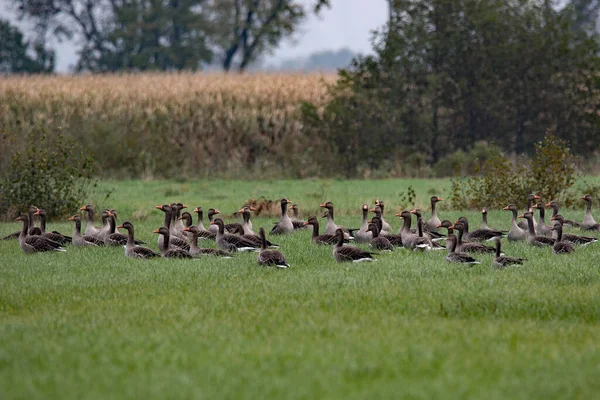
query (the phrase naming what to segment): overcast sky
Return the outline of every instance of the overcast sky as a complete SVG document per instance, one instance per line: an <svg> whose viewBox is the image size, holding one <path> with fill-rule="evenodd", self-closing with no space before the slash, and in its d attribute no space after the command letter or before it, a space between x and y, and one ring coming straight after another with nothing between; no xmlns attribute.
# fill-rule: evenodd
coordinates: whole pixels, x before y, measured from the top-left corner
<svg viewBox="0 0 600 400"><path fill-rule="evenodd" d="M355 52L366 53L370 51L370 46L371 31L381 26L385 23L387 15L387 0L332 0L332 9L324 10L319 17L311 15L301 27L293 40L284 41L272 56L267 57L266 61L270 64L278 64L279 60L304 56L316 51L325 50L336 50L343 47L347 47ZM57 51L57 72L68 72L70 67L76 62L76 43L56 43L55 47ZM14 21L14 16L9 14L7 6L11 0L0 0L0 14ZM298 0L310 6L314 4L314 0ZM26 28L21 25L22 29Z"/></svg>

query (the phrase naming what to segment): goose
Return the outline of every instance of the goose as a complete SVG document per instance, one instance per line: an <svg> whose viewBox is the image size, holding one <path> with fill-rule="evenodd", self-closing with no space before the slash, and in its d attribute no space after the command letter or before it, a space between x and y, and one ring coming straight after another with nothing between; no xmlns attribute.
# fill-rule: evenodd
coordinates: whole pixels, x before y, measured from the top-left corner
<svg viewBox="0 0 600 400"><path fill-rule="evenodd" d="M389 240L382 236L379 236L379 229L377 225L373 223L368 225L368 231L372 233L373 237L370 243L371 248L376 250L393 251L394 247Z"/></svg>
<svg viewBox="0 0 600 400"><path fill-rule="evenodd" d="M536 208L539 212L539 216L537 224L535 228L536 230L536 234L543 236L551 236L552 232L551 228L545 223L545 210L544 203L539 202L533 206L534 211Z"/></svg>
<svg viewBox="0 0 600 400"><path fill-rule="evenodd" d="M412 233L410 229L411 224L412 214L407 210L405 210L400 213L395 215L403 218L404 222L403 227L400 235L402 239L402 244L404 248L413 250L429 250L433 249L433 243L427 238L423 237L422 227L422 223L417 222L418 228L418 234Z"/></svg>
<svg viewBox="0 0 600 400"><path fill-rule="evenodd" d="M469 231L468 219L462 215L456 222L460 222L463 226L464 230L463 234L465 239L473 241L483 241L492 239L496 237L503 237L505 234L501 231L494 230L490 229L478 229L474 231L470 232Z"/></svg>
<svg viewBox="0 0 600 400"><path fill-rule="evenodd" d="M435 242L440 241L444 239L444 235L436 231L433 231L429 232L425 230L425 223L423 226L423 236L427 237L429 239L433 242ZM422 214L420 209L416 208L412 210L411 209L410 213L416 215L417 219L422 218ZM413 233L417 233L415 229L411 230Z"/></svg>
<svg viewBox="0 0 600 400"><path fill-rule="evenodd" d="M527 231L519 227L517 222L518 214L518 210L515 204L509 204L503 208L503 210L512 212L512 224L507 236L509 241L519 241L527 239Z"/></svg>
<svg viewBox="0 0 600 400"><path fill-rule="evenodd" d="M351 235L349 230L343 227L336 224L334 220L334 205L330 200L320 205L321 208L326 208L327 212L326 214L327 222L325 230L325 234L335 234L337 229L342 229L346 238L349 239L354 239Z"/></svg>
<svg viewBox="0 0 600 400"><path fill-rule="evenodd" d="M592 200L593 200L591 195L588 194L581 197L582 200L586 201L586 210L584 218L581 224L581 229L585 231L600 231L600 224L596 222L592 215L591 211L592 205Z"/></svg>
<svg viewBox="0 0 600 400"><path fill-rule="evenodd" d="M281 214L280 221L274 226L270 232L270 234L286 234L290 233L294 231L294 226L287 212L288 204L292 204L291 200L284 198L280 199L281 209Z"/></svg>
<svg viewBox="0 0 600 400"><path fill-rule="evenodd" d="M134 227L132 223L128 221L126 221L117 227L128 230L128 240L125 246L125 256L135 258L143 258L145 259L159 257L162 256L149 248L140 246L135 244L134 231Z"/></svg>
<svg viewBox="0 0 600 400"><path fill-rule="evenodd" d="M181 238L171 235L167 236L159 234L157 242L159 249L163 248L163 242L168 236L170 243L169 248L173 247L182 249L189 252L190 247L189 243L185 240ZM164 225L169 231L171 234L171 226L172 216L173 210L171 206L167 204L163 204L155 207L155 208L164 212L165 214L164 221Z"/></svg>
<svg viewBox="0 0 600 400"><path fill-rule="evenodd" d="M531 212L527 212L520 215L519 214L519 218L527 219L528 226L528 230L527 243L534 246L538 247L547 246L551 246L555 243L554 239L548 237L536 235L533 225L533 216Z"/></svg>
<svg viewBox="0 0 600 400"><path fill-rule="evenodd" d="M446 228L447 230L447 235L449 235L453 234L454 228L454 227L453 223L449 220L444 220L437 226L438 230L440 228Z"/></svg>
<svg viewBox="0 0 600 400"><path fill-rule="evenodd" d="M209 256L214 256L218 257L231 258L232 254L219 249L207 248L198 248L198 239L200 230L196 226L184 227L184 231L192 233L192 239L190 243L190 249L189 253L192 257Z"/></svg>
<svg viewBox="0 0 600 400"><path fill-rule="evenodd" d="M214 233L206 229L203 224L203 210L201 206L199 206L194 209L194 212L198 214L197 223L198 237L201 239L206 239L215 240L216 238L216 233Z"/></svg>
<svg viewBox="0 0 600 400"><path fill-rule="evenodd" d="M313 244L322 245L331 245L337 243L337 235L327 234L319 235L319 224L316 216L311 216L305 223L306 226L311 225L313 226L313 230L311 240ZM345 239L345 243L349 243L348 239Z"/></svg>
<svg viewBox="0 0 600 400"><path fill-rule="evenodd" d="M539 200L541 198L540 197L534 194L530 194L527 198L526 207L525 212L531 212L532 205L535 200ZM522 229L527 231L528 229L528 224L526 221L522 221L518 223L518 226ZM534 231L537 231L536 230L537 223L534 217L533 220Z"/></svg>
<svg viewBox="0 0 600 400"><path fill-rule="evenodd" d="M502 255L501 250L501 238L495 238L495 256L492 262L492 267L499 268L503 268L507 267L511 265L516 265L523 264L523 261L527 261L525 258L511 257Z"/></svg>
<svg viewBox="0 0 600 400"><path fill-rule="evenodd" d="M83 235L92 236L101 239L102 233L102 228L98 228L94 226L94 218L95 212L94 208L90 203L81 207L80 210L87 212L87 219L86 228Z"/></svg>
<svg viewBox="0 0 600 400"><path fill-rule="evenodd" d="M564 233L562 235L562 240L577 245L581 245L586 246L590 244L598 241L598 239L593 237L589 237L576 235L572 234ZM561 214L557 214L551 218L551 221L557 221L562 225L566 224L564 218ZM552 236L556 241L557 237L557 231L555 229Z"/></svg>
<svg viewBox="0 0 600 400"><path fill-rule="evenodd" d="M178 220L183 222L184 226L184 229L182 230L182 234L186 239L187 243L191 242L193 236L191 232L185 230L186 227L189 227L193 225L193 220L192 215L188 212L183 212L178 218Z"/></svg>
<svg viewBox="0 0 600 400"><path fill-rule="evenodd" d="M75 246L87 246L98 247L106 245L103 241L95 237L87 235L81 235L81 218L79 215L75 215L69 218L70 221L74 221L75 225L72 240L72 244Z"/></svg>
<svg viewBox="0 0 600 400"><path fill-rule="evenodd" d="M213 208L209 208L208 212L209 226L208 230L214 234L216 239L216 235L218 232L218 226L212 223L214 219L215 215L221 215L221 212L217 209Z"/></svg>
<svg viewBox="0 0 600 400"><path fill-rule="evenodd" d="M458 231L457 245L456 249L460 252L475 253L494 253L496 248L486 246L480 243L474 242L462 242L462 238L464 233L464 225L459 222L450 227Z"/></svg>
<svg viewBox="0 0 600 400"><path fill-rule="evenodd" d="M441 223L437 215L436 208L436 203L442 201L443 201L443 199L437 196L432 196L430 200L431 204L431 216L424 227L425 230L429 232L437 232L438 227Z"/></svg>
<svg viewBox="0 0 600 400"><path fill-rule="evenodd" d="M38 211L38 207L31 205L28 209L28 213L29 221L34 221L34 214ZM21 232L20 230L6 236L1 239L4 240L15 240L19 239ZM40 228L36 227L35 227L33 223L30 223L31 226L28 233L30 235L39 235L42 233Z"/></svg>
<svg viewBox="0 0 600 400"><path fill-rule="evenodd" d="M373 213L374 213L377 218L381 219L382 223L382 229L380 233L383 234L390 234L391 230L390 229L386 229L386 225L384 224L383 215L381 207L377 205L372 208L369 210ZM388 225L387 223L387 227L390 227L389 223Z"/></svg>
<svg viewBox="0 0 600 400"><path fill-rule="evenodd" d="M27 213L23 213L15 220L22 221L23 225L19 238L19 244L24 253L31 254L39 252L54 251L66 251L60 244L40 235L28 235L30 219Z"/></svg>
<svg viewBox="0 0 600 400"><path fill-rule="evenodd" d="M359 230L355 232L354 236L354 240L358 243L370 243L373 238L373 233L368 230L369 225L367 221L368 217L369 208L367 204L362 204L362 219L361 226Z"/></svg>
<svg viewBox="0 0 600 400"><path fill-rule="evenodd" d="M255 210L255 209L249 206L245 206L237 212L242 215L244 222L242 226L243 226L243 233L247 235L250 235L257 236L256 234L252 229L252 224L250 220L251 216L251 211Z"/></svg>
<svg viewBox="0 0 600 400"><path fill-rule="evenodd" d="M293 213L291 218L294 229L302 229L306 228L305 221L299 219L299 209L297 204L292 204L291 208L292 212ZM254 211L254 209L251 210Z"/></svg>
<svg viewBox="0 0 600 400"><path fill-rule="evenodd" d="M127 244L128 236L116 231L116 221L115 214L110 210L106 213L108 213L108 217L109 231L107 235L105 235L103 243L107 246L124 246ZM142 240L134 239L134 243L137 245L146 244Z"/></svg>
<svg viewBox="0 0 600 400"><path fill-rule="evenodd" d="M175 231L176 236L186 240L186 236L183 233L184 226L183 224L183 220L180 219L181 213L182 210L188 208L188 206L182 203L175 203L171 205L173 210L171 229L171 235Z"/></svg>
<svg viewBox="0 0 600 400"><path fill-rule="evenodd" d="M265 235L265 230L261 227L259 230L261 245L260 250L258 256L258 264L266 266L274 266L280 268L289 268L290 266L285 259L284 255L278 250L267 250L267 243Z"/></svg>
<svg viewBox="0 0 600 400"><path fill-rule="evenodd" d="M557 235L556 241L553 245L553 253L558 254L566 254L574 252L574 248L571 243L562 240L562 226L560 223L556 223L550 230L556 231Z"/></svg>
<svg viewBox="0 0 600 400"><path fill-rule="evenodd" d="M477 264L481 263L466 253L460 252L456 252L457 241L458 243L457 237L453 234L451 234L446 237L447 249L447 254L445 258L448 262L456 263Z"/></svg>
<svg viewBox="0 0 600 400"><path fill-rule="evenodd" d="M444 247L433 241L428 237L424 235L423 228L425 222L422 217L417 217L417 237L415 242L415 246L413 250L423 250L427 251L432 250L440 250L444 249Z"/></svg>
<svg viewBox="0 0 600 400"><path fill-rule="evenodd" d="M390 241L390 243L394 246L398 247L402 247L402 240L400 235L391 234L383 235L380 234L379 236L383 237ZM370 220L368 222L369 224L373 223L376 225L380 232L381 232L382 223L381 219L376 216L375 216Z"/></svg>
<svg viewBox="0 0 600 400"><path fill-rule="evenodd" d="M487 220L487 208L483 207L481 211L482 217L482 222L480 228L483 229L491 229L488 227Z"/></svg>
<svg viewBox="0 0 600 400"><path fill-rule="evenodd" d="M216 225L218 229L216 240L218 247L225 251L231 252L256 251L258 250L259 246L252 242L246 239L236 235L225 233L223 220L220 218L215 218L211 224Z"/></svg>
<svg viewBox="0 0 600 400"><path fill-rule="evenodd" d="M557 201L553 200L546 204L545 205L546 208L552 208L553 212L553 213L551 217L553 217L560 213L559 212L559 206ZM581 224L575 221L573 221L568 219L564 219L563 225L566 225L574 227L581 227Z"/></svg>
<svg viewBox="0 0 600 400"><path fill-rule="evenodd" d="M72 239L71 237L62 234L56 231L50 232L46 232L46 213L44 209L39 209L33 214L39 216L40 220L40 226L41 236L45 237L60 244L60 245L64 245L68 243L71 243Z"/></svg>
<svg viewBox="0 0 600 400"><path fill-rule="evenodd" d="M381 231L391 233L392 231L391 225L384 219L385 203L378 198L375 201L375 205L379 207L381 211L380 219L381 217L382 225L383 229L380 229L380 234L383 232Z"/></svg>
<svg viewBox="0 0 600 400"><path fill-rule="evenodd" d="M244 231L243 227L241 224L237 224L236 228L229 233L237 235L242 238L243 238L252 242L257 246L261 246L261 241L260 236L253 234L245 234ZM280 246L269 241L269 240L265 240L268 247L275 248L279 248Z"/></svg>
<svg viewBox="0 0 600 400"><path fill-rule="evenodd" d="M334 259L338 262L352 262L375 261L373 257L373 252L365 251L357 247L352 246L348 245L344 245L345 236L344 231L340 228L338 228L335 233L336 233L337 241L333 248L333 255Z"/></svg>
<svg viewBox="0 0 600 400"><path fill-rule="evenodd" d="M160 250L163 258L192 258L188 251L184 250L180 248L170 248L170 229L164 226L152 231L155 233L164 236Z"/></svg>

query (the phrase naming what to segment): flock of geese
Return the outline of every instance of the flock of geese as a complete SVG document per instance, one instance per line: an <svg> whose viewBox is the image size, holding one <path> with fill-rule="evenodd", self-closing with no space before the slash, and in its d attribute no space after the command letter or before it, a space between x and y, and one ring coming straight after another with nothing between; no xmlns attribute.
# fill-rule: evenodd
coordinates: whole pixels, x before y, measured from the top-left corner
<svg viewBox="0 0 600 400"><path fill-rule="evenodd" d="M578 223L564 218L559 212L558 202L552 201L546 204L537 201L540 197L532 194L528 197L526 211L521 214L514 203L503 208L512 212L512 225L508 232L488 227L486 208L482 210L481 228L470 231L467 217L461 217L454 223L448 220L440 221L435 204L443 200L437 196L431 197L431 217L425 222L419 209L405 210L397 214L403 221L402 227L395 235L390 225L384 218L385 203L377 198L374 208L363 203L361 227L354 230L336 225L333 202L326 202L320 205L325 211L323 218L328 219L322 235L317 217L312 215L305 221L298 219L298 207L292 204L293 216L288 216L289 199L281 199L281 218L270 231L270 235L284 235L312 226L312 243L316 245L333 245L333 258L339 262L373 261L377 251L391 251L400 247L414 251L447 250L445 259L449 262L473 264L480 263L471 254L494 253L492 266L500 268L523 263L523 258L506 256L501 251L502 237L512 241L524 241L531 246L550 246L555 254L571 254L577 245L584 246L599 240L594 237L563 233L563 226L568 225L589 232L600 232L600 226L591 215L592 197L587 195L581 197L587 204L583 223ZM73 236L67 236L55 231L46 231L46 211L33 205L16 219L22 222L22 229L2 239L18 239L24 254L50 251L65 251L64 245L70 243L74 246L124 246L126 256L137 258L161 258L232 257L235 252L258 251L258 264L286 269L289 265L279 247L267 239L264 228L260 228L258 234L254 232L251 217L253 207L246 205L239 210L244 222L225 223L219 210L211 207L208 211L208 230L203 223L203 208L198 206L192 211L197 214L197 223L193 226L193 216L188 212L181 212L188 207L180 202L156 206L164 215L164 224L153 232L159 236L157 242L160 253L144 246L144 242L135 239L133 223L126 221L117 226L117 212L113 209L104 209L101 214L103 225L99 227L94 226L95 208L88 204L79 209L88 215L85 231L81 231L82 220L79 214L68 219L74 223ZM198 240L214 240L218 248L201 248ZM545 208L552 208L551 227L545 223ZM352 241L371 245L370 251L348 244ZM495 241L495 247L485 246L484 241ZM416 218L416 229L410 227L414 214ZM447 230L446 236L440 232L441 227ZM35 217L39 217L39 226L35 226ZM126 230L127 234L120 233L118 229ZM538 210L538 220L533 214ZM368 218L370 212L375 214L372 218Z"/></svg>

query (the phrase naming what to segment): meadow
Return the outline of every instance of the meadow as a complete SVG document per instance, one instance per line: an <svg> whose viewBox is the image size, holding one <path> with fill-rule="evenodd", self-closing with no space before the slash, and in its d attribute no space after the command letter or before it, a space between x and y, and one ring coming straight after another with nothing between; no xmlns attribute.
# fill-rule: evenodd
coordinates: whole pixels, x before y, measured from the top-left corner
<svg viewBox="0 0 600 400"><path fill-rule="evenodd" d="M593 398L599 390L600 245L596 243L567 256L554 256L550 250L505 242L504 253L529 259L522 267L492 270L492 256L476 256L482 264L471 266L448 264L444 259L445 252L414 253L403 250L378 255L375 263L341 264L334 262L330 248L311 245L309 230L274 239L293 267L282 271L258 266L255 254L238 254L232 259L168 260L133 260L125 257L121 248L84 249L69 247L66 253L23 255L16 241L0 241L0 395L1 399L142 398L515 398ZM336 206L336 222L358 227L360 206L379 197L386 202L386 218L396 230L401 224L392 214L413 204L428 210L428 198L434 194L444 197L449 189L447 180L391 180L371 181L317 180L251 181L202 180L192 181L103 181L89 200L101 208L111 206L119 210L119 219L134 221L137 236L156 249L156 236L151 232L162 224L163 214L153 206L179 200L190 206L218 207L227 218L250 198L278 199L285 196L299 204L302 217L321 213L319 203L330 199ZM475 228L481 221L478 211L452 211L441 208L439 218L453 220L465 214ZM499 210L489 210L489 225L508 230L511 215ZM274 217L253 218L254 227L271 227ZM69 234L73 226L66 222L50 222L50 227ZM583 219L583 203L579 209L562 210L570 219ZM0 236L19 229L17 222L0 224ZM414 188L417 199L406 199L408 185Z"/></svg>

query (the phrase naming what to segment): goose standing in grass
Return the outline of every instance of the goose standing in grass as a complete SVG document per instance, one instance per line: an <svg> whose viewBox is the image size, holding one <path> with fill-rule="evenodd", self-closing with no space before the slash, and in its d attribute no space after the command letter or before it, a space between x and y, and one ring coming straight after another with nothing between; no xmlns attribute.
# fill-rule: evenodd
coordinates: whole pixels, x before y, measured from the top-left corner
<svg viewBox="0 0 600 400"><path fill-rule="evenodd" d="M446 237L447 250L447 254L445 258L448 262L457 263L476 264L481 263L466 253L460 252L456 252L456 248L458 240L454 233Z"/></svg>
<svg viewBox="0 0 600 400"><path fill-rule="evenodd" d="M386 229L386 225L383 224L384 220L383 219L383 215L381 207L378 204L369 210L378 218L382 221L382 229L380 233L383 234L390 234L392 230ZM389 223L388 225L387 223L387 227L390 227Z"/></svg>
<svg viewBox="0 0 600 400"><path fill-rule="evenodd" d="M456 222L452 228L458 231L457 243L456 250L460 252L474 253L478 253L483 254L488 253L490 254L495 252L495 248L487 246L477 242L463 242L462 239L464 232L464 226L461 222Z"/></svg>
<svg viewBox="0 0 600 400"><path fill-rule="evenodd" d="M531 212L527 212L520 215L519 218L522 218L526 220L528 224L528 234L526 240L528 244L538 247L548 246L552 246L555 242L555 240L549 237L541 236L536 235L533 224L533 216Z"/></svg>
<svg viewBox="0 0 600 400"><path fill-rule="evenodd" d="M313 226L313 228L311 240L313 244L322 245L331 245L337 243L337 235L333 234L325 234L319 235L319 224L316 216L311 216L305 223L306 226L311 225ZM345 239L345 243L348 243L350 241L347 239Z"/></svg>
<svg viewBox="0 0 600 400"><path fill-rule="evenodd" d="M97 228L94 224L95 209L90 203L81 207L80 210L87 212L87 221L85 230L83 235L91 236L102 239L102 228Z"/></svg>
<svg viewBox="0 0 600 400"><path fill-rule="evenodd" d="M441 222L437 215L436 206L437 202L443 201L443 199L437 196L432 196L430 200L431 204L431 211L432 213L430 218L424 227L425 231L432 232L437 232L438 227L441 223Z"/></svg>
<svg viewBox="0 0 600 400"><path fill-rule="evenodd" d="M373 237L370 243L371 248L375 250L393 251L394 247L389 240L382 236L379 236L379 229L377 225L373 223L368 225L368 231L372 233Z"/></svg>
<svg viewBox="0 0 600 400"><path fill-rule="evenodd" d="M581 197L582 200L586 201L586 209L583 221L581 224L581 229L585 231L595 231L600 232L600 224L596 222L592 215L591 208L592 210L592 200L593 200L591 195L588 194Z"/></svg>
<svg viewBox="0 0 600 400"><path fill-rule="evenodd" d="M124 223L118 226L118 228L126 229L128 232L128 240L125 246L125 254L127 257L138 258L145 258L143 259L159 257L162 255L149 248L140 246L135 244L134 227L132 223L126 220Z"/></svg>
<svg viewBox="0 0 600 400"><path fill-rule="evenodd" d="M536 208L539 212L539 216L538 221L536 227L536 234L543 236L548 236L548 237L552 235L552 231L550 226L546 225L545 220L545 210L544 203L538 201L533 207L534 211Z"/></svg>
<svg viewBox="0 0 600 400"><path fill-rule="evenodd" d="M527 230L522 229L517 223L518 213L518 209L515 204L509 204L503 208L503 210L512 212L512 217L511 228L508 233L508 241L519 241L527 239Z"/></svg>
<svg viewBox="0 0 600 400"><path fill-rule="evenodd" d="M291 208L292 212L292 216L291 218L294 229L302 229L306 228L305 221L300 219L299 216L299 209L297 204L292 204Z"/></svg>
<svg viewBox="0 0 600 400"><path fill-rule="evenodd" d="M207 248L200 248L198 245L199 230L196 226L192 226L184 228L184 231L192 233L192 239L190 243L190 249L189 253L192 257L209 256L222 257L227 258L231 258L232 254L219 249Z"/></svg>
<svg viewBox="0 0 600 400"><path fill-rule="evenodd" d="M75 246L84 246L99 247L105 245L104 241L101 240L93 236L87 235L81 235L81 218L79 215L75 215L69 218L70 221L74 221L74 230L72 240L72 244Z"/></svg>
<svg viewBox="0 0 600 400"><path fill-rule="evenodd" d="M215 240L216 238L216 232L214 233L206 229L203 224L203 210L201 206L199 206L194 209L194 212L198 214L197 223L198 236L200 239L204 239Z"/></svg>
<svg viewBox="0 0 600 400"><path fill-rule="evenodd" d="M343 227L336 224L334 218L334 205L330 200L320 205L320 207L325 208L328 212L324 215L327 219L327 222L325 230L325 234L336 234L337 229L342 229L343 233L344 231L345 238L350 239L352 238L349 230Z"/></svg>
<svg viewBox="0 0 600 400"><path fill-rule="evenodd" d="M372 252L366 251L354 246L344 245L345 235L344 237L344 232L341 228L337 228L336 233L337 241L333 248L333 255L334 259L338 262L353 262L374 261L373 254Z"/></svg>
<svg viewBox="0 0 600 400"><path fill-rule="evenodd" d="M66 244L71 243L72 239L71 237L62 234L56 231L50 232L46 232L46 213L44 209L39 209L33 214L39 216L40 220L40 229L41 233L40 235L45 237L62 245Z"/></svg>
<svg viewBox="0 0 600 400"><path fill-rule="evenodd" d="M38 211L38 207L34 206L35 205L31 205L28 209L28 215L31 227L30 225L28 235L41 235L41 228L35 227L33 222L34 220L34 214ZM3 240L17 240L20 236L21 232L20 230L6 236L1 239Z"/></svg>
<svg viewBox="0 0 600 400"><path fill-rule="evenodd" d="M281 215L280 220L271 230L270 234L286 234L290 233L294 231L294 226L287 212L288 205L292 204L291 200L284 198L280 199L281 211Z"/></svg>
<svg viewBox="0 0 600 400"><path fill-rule="evenodd" d="M557 237L555 242L553 245L553 253L558 254L566 254L574 252L574 248L571 243L562 240L562 225L557 222L551 229L557 233Z"/></svg>
<svg viewBox="0 0 600 400"><path fill-rule="evenodd" d="M164 240L162 241L162 245L160 249L163 258L192 258L188 251L184 250L180 248L170 248L170 230L164 226L157 229L152 232L164 236Z"/></svg>
<svg viewBox="0 0 600 400"><path fill-rule="evenodd" d="M171 241L168 247L179 248L189 252L190 247L189 243L185 240L175 236L169 235L168 237L167 236L160 234L157 240L157 244L159 249L163 248L163 242L166 237ZM171 234L171 230L170 226L172 221L172 216L173 210L171 206L167 204L163 204L155 207L157 209L163 211L165 215L164 218L163 226L170 230L169 231Z"/></svg>
<svg viewBox="0 0 600 400"><path fill-rule="evenodd" d="M463 235L466 240L475 241L483 241L492 239L496 237L503 237L504 233L500 231L489 229L478 229L474 231L470 232L469 229L468 219L462 215L457 222L459 222L463 225L464 229Z"/></svg>
<svg viewBox="0 0 600 400"><path fill-rule="evenodd" d="M258 255L258 264L266 266L274 266L280 268L287 268L290 266L285 259L284 255L278 250L271 250L267 249L267 240L266 240L264 228L261 227L259 231L261 243L260 251Z"/></svg>
<svg viewBox="0 0 600 400"><path fill-rule="evenodd" d="M237 235L226 233L225 232L223 219L219 218L215 218L211 224L218 226L218 232L216 238L216 242L219 248L225 251L231 252L235 252L240 251L240 252L249 251L257 251L260 246L255 243L248 240Z"/></svg>
<svg viewBox="0 0 600 400"><path fill-rule="evenodd" d="M540 199L540 197L534 194L530 194L527 198L525 212L531 212L533 202ZM528 226L526 221L519 221L518 226L522 229L527 231L528 230ZM534 231L536 231L537 222L536 221L534 217L533 220Z"/></svg>
<svg viewBox="0 0 600 400"><path fill-rule="evenodd" d="M557 201L553 200L546 204L545 205L546 208L552 208L553 212L551 217L553 217L559 214L559 206ZM563 225L566 225L574 227L581 227L581 224L572 220L566 219L564 219Z"/></svg>
<svg viewBox="0 0 600 400"><path fill-rule="evenodd" d="M381 219L382 223L382 229L380 229L380 235L383 231L383 234L387 234L392 232L392 228L390 224L386 221L384 217L385 205L383 201L378 198L375 201L375 205L379 207L382 214L378 215Z"/></svg>
<svg viewBox="0 0 600 400"><path fill-rule="evenodd" d="M29 254L40 252L55 251L66 251L60 244L40 235L29 235L29 218L28 214L23 213L15 220L22 221L23 225L19 238L19 243L24 253Z"/></svg>
<svg viewBox="0 0 600 400"><path fill-rule="evenodd" d="M362 219L361 226L359 230L354 233L354 238L357 243L370 243L373 238L373 233L369 231L368 216L369 208L367 204L362 204Z"/></svg>
<svg viewBox="0 0 600 400"><path fill-rule="evenodd" d="M216 215L221 215L221 212L217 209L213 208L209 208L207 215L209 220L209 231L215 234L215 238L218 231L218 226L211 223L213 222Z"/></svg>
<svg viewBox="0 0 600 400"><path fill-rule="evenodd" d="M495 257L492 262L492 266L496 268L503 268L507 267L511 265L519 265L524 263L522 262L527 260L523 258L513 257L502 255L501 250L501 238L495 238Z"/></svg>
<svg viewBox="0 0 600 400"><path fill-rule="evenodd" d="M379 234L380 237L383 237L387 239L393 246L398 247L402 247L402 239L400 235L390 234L384 234L386 235ZM367 222L370 224L372 223L376 225L379 230L380 233L382 228L382 223L381 219L376 216L375 216L370 220Z"/></svg>
<svg viewBox="0 0 600 400"><path fill-rule="evenodd" d="M573 234L566 233L562 233L562 240L571 243L575 245L579 245L586 246L592 243L598 242L598 239L593 237L581 236ZM557 214L551 218L551 221L556 221L563 226L565 225L564 218L561 214ZM557 240L557 231L553 229L553 239Z"/></svg>

